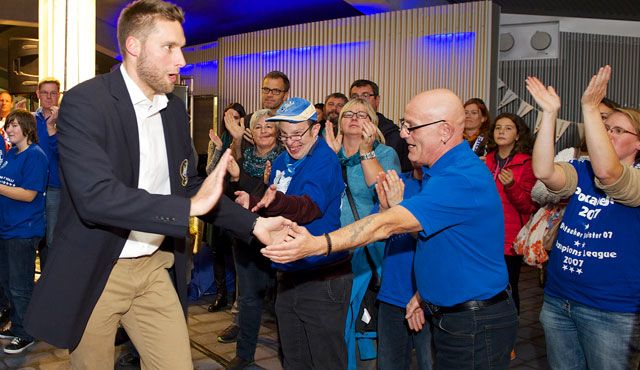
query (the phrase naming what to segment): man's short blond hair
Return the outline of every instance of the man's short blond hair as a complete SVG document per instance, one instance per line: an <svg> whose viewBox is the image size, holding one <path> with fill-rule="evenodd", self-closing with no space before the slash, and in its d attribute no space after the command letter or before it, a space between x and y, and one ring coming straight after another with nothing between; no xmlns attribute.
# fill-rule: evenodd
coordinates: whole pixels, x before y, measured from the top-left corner
<svg viewBox="0 0 640 370"><path fill-rule="evenodd" d="M122 11L118 19L117 30L117 34L118 42L121 54L124 60L126 53L126 41L129 36L133 36L143 41L152 31L155 25L155 22L159 19L170 21L184 22L184 14L181 8L171 3L160 0L137 0L126 6Z"/></svg>

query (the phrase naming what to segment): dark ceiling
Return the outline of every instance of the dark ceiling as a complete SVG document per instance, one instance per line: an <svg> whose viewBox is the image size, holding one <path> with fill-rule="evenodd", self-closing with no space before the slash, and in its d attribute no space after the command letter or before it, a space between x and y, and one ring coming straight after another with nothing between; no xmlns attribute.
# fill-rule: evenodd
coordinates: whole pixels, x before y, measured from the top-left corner
<svg viewBox="0 0 640 370"><path fill-rule="evenodd" d="M280 0L175 0L175 3L182 7L186 14L185 30L188 44L192 45L215 41L220 37L289 25L347 17L399 9L407 9L422 6L462 3L469 0ZM495 0L494 3L500 5L504 13L575 17L640 21L640 0ZM97 17L114 27L120 10L127 4L129 0L97 0Z"/></svg>

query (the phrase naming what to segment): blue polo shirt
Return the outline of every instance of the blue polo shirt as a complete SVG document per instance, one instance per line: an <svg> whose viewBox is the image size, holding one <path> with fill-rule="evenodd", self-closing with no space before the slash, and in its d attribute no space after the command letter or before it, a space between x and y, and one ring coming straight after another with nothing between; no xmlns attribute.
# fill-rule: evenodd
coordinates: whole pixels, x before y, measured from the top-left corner
<svg viewBox="0 0 640 370"><path fill-rule="evenodd" d="M37 125L38 144L46 155L49 162L49 171L48 186L55 188L61 188L61 183L59 173L59 154L57 144L57 134L55 135L49 136L47 129L46 120L42 110L40 107L35 114Z"/></svg>
<svg viewBox="0 0 640 370"><path fill-rule="evenodd" d="M38 145L32 144L21 153L17 153L18 147L13 147L4 155L0 157L0 184L37 191L37 196L30 202L18 201L0 195L0 239L23 239L44 236L45 228L45 207L44 192L46 187L48 162L45 154Z"/></svg>
<svg viewBox="0 0 640 370"><path fill-rule="evenodd" d="M420 223L423 229L418 235L414 267L418 291L424 300L439 306L451 306L470 300L479 300L491 298L507 287L508 277L503 255L504 229L503 211L500 198L491 174L484 163L475 155L466 142L462 142L446 153L429 168L424 167L422 188L418 194L403 201L400 205L409 210Z"/></svg>
<svg viewBox="0 0 640 370"><path fill-rule="evenodd" d="M315 144L304 158L297 161L293 160L286 150L274 160L270 177L270 183L277 185L279 190L288 195L308 195L321 211L322 216L303 226L305 226L311 234L316 236L336 230L340 227L340 206L341 196L345 188L339 161L336 154L326 143L323 138L318 138ZM294 262L283 264L273 263L274 268L285 271L308 270L346 258L348 252L333 253L329 256L311 256Z"/></svg>
<svg viewBox="0 0 640 370"><path fill-rule="evenodd" d="M409 233L393 235L386 241L382 269L382 284L377 298L381 301L400 307L404 308L417 290L413 269L414 258L416 247L416 239ZM405 184L404 193L404 198L408 198L418 194L421 188L421 181L413 177L413 171L401 173L400 177Z"/></svg>

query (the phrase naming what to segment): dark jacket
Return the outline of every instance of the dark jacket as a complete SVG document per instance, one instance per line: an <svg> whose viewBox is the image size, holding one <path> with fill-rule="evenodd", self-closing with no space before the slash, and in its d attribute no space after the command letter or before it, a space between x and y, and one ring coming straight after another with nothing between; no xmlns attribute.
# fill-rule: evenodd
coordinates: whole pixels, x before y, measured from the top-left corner
<svg viewBox="0 0 640 370"><path fill-rule="evenodd" d="M394 148L400 160L402 172L412 171L413 167L410 160L408 158L408 146L405 140L400 137L400 129L395 123L387 118L382 114L378 112L377 114L379 122L378 123L378 127L384 136L386 145Z"/></svg>
<svg viewBox="0 0 640 370"><path fill-rule="evenodd" d="M174 252L176 284L178 293L184 308L186 303L187 264L190 252L186 242L191 196L197 191L202 181L196 174L195 160L184 103L173 94L166 94L169 100L166 108L161 111L169 169L171 195L157 195L138 188L139 164L139 140L135 111L121 73L119 69L108 74L98 76L75 87L66 93L61 105L58 123L58 141L62 179L62 196L54 240L44 272L35 288L25 319L26 330L35 337L60 348L74 349L78 345L90 315L99 297L132 229L167 235L160 249ZM212 215L215 224L229 229L245 239L250 239L251 229L256 216L242 209L224 196Z"/></svg>

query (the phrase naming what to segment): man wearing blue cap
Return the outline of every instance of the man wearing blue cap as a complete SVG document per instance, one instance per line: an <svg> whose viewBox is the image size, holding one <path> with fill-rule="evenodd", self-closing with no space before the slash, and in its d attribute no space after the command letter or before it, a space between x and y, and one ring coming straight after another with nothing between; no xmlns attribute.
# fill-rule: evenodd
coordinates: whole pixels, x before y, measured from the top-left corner
<svg viewBox="0 0 640 370"><path fill-rule="evenodd" d="M351 271L350 256L347 251L326 256L315 256L284 264L274 263L274 268L278 269L278 290L276 304L276 312L284 357L284 369L343 369L347 367L347 354L344 339L345 321L353 276ZM278 122L281 140L286 150L273 162L270 179L271 187L265 196L254 206L256 199L251 203L252 209L263 215L281 215L306 227L314 235L320 235L338 229L340 225L340 199L344 188L339 161L335 153L319 135L320 127L314 105L304 99L294 97L284 102L275 115L266 121ZM249 196L244 194L245 206L249 203Z"/></svg>

